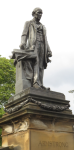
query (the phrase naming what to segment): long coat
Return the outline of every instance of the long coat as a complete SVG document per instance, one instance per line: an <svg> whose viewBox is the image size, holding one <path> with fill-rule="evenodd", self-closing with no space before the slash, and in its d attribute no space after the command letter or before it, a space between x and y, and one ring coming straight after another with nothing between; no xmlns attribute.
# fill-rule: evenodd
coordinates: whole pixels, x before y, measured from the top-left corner
<svg viewBox="0 0 74 150"><path fill-rule="evenodd" d="M31 50L35 50L36 42L36 38L37 30L36 25L34 20L30 20L32 21L27 21L25 24L23 32L21 38L21 43L20 48L22 48L24 44L26 45L27 43L28 48ZM44 46L44 69L46 69L47 65L47 54L48 52L51 53L51 51L47 41L46 32L46 30L44 26L42 24L43 32Z"/></svg>

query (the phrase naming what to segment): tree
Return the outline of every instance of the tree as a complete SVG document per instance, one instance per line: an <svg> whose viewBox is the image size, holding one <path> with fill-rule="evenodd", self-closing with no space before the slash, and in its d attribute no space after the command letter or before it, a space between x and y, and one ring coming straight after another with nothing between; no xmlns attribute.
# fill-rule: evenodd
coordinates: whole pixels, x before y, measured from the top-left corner
<svg viewBox="0 0 74 150"><path fill-rule="evenodd" d="M67 91L70 93L74 93L74 90L69 90L71 91Z"/></svg>
<svg viewBox="0 0 74 150"><path fill-rule="evenodd" d="M4 113L4 108L2 108L4 107L0 108L0 119L2 116L5 112ZM2 129L0 127L0 147L2 144L2 140L1 136L2 132Z"/></svg>
<svg viewBox="0 0 74 150"><path fill-rule="evenodd" d="M15 92L15 69L14 65L13 60L9 59L7 59L3 57L0 56L0 104L7 102L7 101Z"/></svg>
<svg viewBox="0 0 74 150"><path fill-rule="evenodd" d="M4 113L4 108L2 107L2 103L6 103L11 96L15 93L15 68L13 62L13 60L10 60L0 56L0 107L1 105L0 112L0 119L2 116L5 112ZM2 141L1 137L1 134L2 130L0 127L0 147L2 142L1 139Z"/></svg>

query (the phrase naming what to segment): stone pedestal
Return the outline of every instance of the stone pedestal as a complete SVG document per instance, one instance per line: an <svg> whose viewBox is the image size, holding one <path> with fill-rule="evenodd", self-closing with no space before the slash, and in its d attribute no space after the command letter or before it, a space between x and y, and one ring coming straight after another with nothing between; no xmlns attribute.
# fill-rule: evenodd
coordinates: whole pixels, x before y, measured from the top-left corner
<svg viewBox="0 0 74 150"><path fill-rule="evenodd" d="M29 88L9 99L8 103L5 108L7 113L0 119L0 125L2 128L2 147L6 147L13 146L13 149L24 150L33 150L37 149L42 150L68 150L74 150L74 116L69 108L69 101L65 100L65 96L63 94L51 91L39 89Z"/></svg>
<svg viewBox="0 0 74 150"><path fill-rule="evenodd" d="M29 72L27 67L27 60L26 61L19 61L19 62L18 61L16 66L16 84L15 84L15 92L16 94L24 90L22 90L28 88L32 86L32 80L30 79L33 78L33 75L31 75L31 78L27 77L28 76L28 73L27 72ZM24 67L25 66L25 67ZM29 73L30 74L30 73ZM28 79L27 79L28 78Z"/></svg>
<svg viewBox="0 0 74 150"><path fill-rule="evenodd" d="M15 67L16 65L16 80L15 89L15 93L17 94L23 91L23 90L33 86L33 62L34 64L37 56L35 52L33 51L35 50L26 50L16 49L12 52L12 57L10 58L15 60L14 63Z"/></svg>

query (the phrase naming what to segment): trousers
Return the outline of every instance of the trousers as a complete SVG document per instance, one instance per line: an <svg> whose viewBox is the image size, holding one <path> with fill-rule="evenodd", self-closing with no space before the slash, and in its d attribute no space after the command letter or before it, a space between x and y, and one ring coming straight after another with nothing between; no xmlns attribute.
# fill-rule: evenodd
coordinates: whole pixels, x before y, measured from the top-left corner
<svg viewBox="0 0 74 150"><path fill-rule="evenodd" d="M43 42L39 41L36 41L36 46L35 50L37 54L37 58L34 64L33 70L34 74L33 81L34 79L33 84L35 84L36 83L41 86L43 85L43 81L44 67L43 63L44 61L44 46Z"/></svg>

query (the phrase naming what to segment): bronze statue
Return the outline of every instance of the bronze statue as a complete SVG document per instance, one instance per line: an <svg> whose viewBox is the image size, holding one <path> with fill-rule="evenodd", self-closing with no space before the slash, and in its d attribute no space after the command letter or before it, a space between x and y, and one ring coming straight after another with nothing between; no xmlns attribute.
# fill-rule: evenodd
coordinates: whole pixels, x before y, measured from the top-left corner
<svg viewBox="0 0 74 150"><path fill-rule="evenodd" d="M43 75L44 69L46 69L48 61L49 63L51 59L47 58L52 56L52 53L48 44L47 38L46 35L46 30L44 26L40 22L40 20L42 16L42 9L38 8L35 8L32 13L33 18L34 16L33 20L29 21L26 22L24 28L21 38L21 42L20 49L25 50L23 51L29 52L29 51L33 53L35 53L36 57L35 61L29 61L29 60L25 62L25 67L26 65L28 69L26 78L31 80L32 84L31 85L38 88L39 87L44 88L43 85ZM20 60L24 60L24 56L20 58ZM32 78L32 72L33 74L33 80L30 78ZM29 54L30 56L30 53Z"/></svg>

